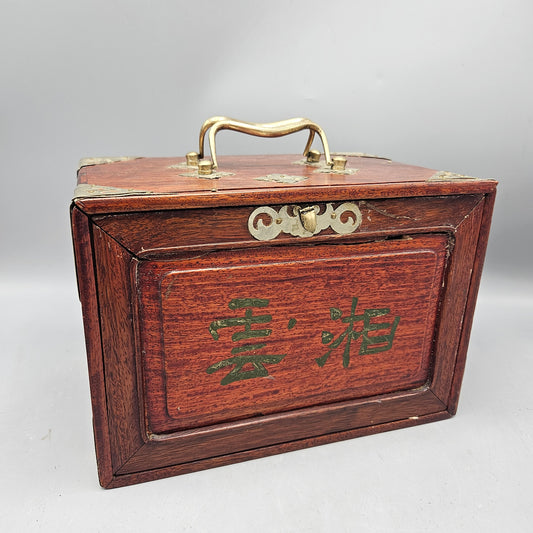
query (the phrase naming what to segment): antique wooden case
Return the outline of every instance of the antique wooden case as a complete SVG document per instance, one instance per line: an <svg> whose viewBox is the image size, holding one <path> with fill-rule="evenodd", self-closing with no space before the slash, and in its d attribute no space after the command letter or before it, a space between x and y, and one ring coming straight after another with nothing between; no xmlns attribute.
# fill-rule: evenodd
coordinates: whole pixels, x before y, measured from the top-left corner
<svg viewBox="0 0 533 533"><path fill-rule="evenodd" d="M360 154L344 154L340 157L308 155L216 157L213 136L212 155L218 166L197 164L194 154L186 158L123 158L119 160L84 160L71 210L78 282L85 329L99 477L103 487L115 487L446 418L456 411L497 182L412 166Z"/></svg>

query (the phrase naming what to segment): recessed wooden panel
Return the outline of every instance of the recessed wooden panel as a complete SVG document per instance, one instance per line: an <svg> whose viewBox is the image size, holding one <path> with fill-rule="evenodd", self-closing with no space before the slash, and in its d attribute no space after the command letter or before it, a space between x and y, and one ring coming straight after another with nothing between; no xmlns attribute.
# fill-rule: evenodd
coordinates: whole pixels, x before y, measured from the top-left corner
<svg viewBox="0 0 533 533"><path fill-rule="evenodd" d="M340 247L331 246L303 247L278 251L254 265L253 254L211 254L207 257L182 261L145 261L140 263L138 276L143 362L145 377L147 427L154 433L169 432L323 404L419 387L429 379L434 324L448 238L442 234Z"/></svg>

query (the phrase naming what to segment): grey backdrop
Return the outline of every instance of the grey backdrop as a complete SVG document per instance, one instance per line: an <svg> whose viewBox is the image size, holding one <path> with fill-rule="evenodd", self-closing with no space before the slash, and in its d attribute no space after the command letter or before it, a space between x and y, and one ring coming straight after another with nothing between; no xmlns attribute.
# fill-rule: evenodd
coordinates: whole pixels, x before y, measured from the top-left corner
<svg viewBox="0 0 533 533"><path fill-rule="evenodd" d="M512 520L511 531L526 531L531 520L530 497L523 476L532 476L530 375L533 365L527 332L531 329L531 216L533 143L533 4L527 0L369 1L245 1L4 0L0 1L0 165L3 188L0 209L3 364L0 380L0 421L4 429L0 452L3 530L133 531L154 527L178 531L501 531ZM260 123L304 115L322 125L334 150L364 151L427 167L500 180L498 197L459 415L453 421L367 438L111 492L99 491L96 481L80 311L76 296L68 213L79 158L106 155L176 156L195 148L199 126L206 117L221 114ZM227 132L218 136L219 153L295 153L302 149L305 135L265 141Z"/></svg>

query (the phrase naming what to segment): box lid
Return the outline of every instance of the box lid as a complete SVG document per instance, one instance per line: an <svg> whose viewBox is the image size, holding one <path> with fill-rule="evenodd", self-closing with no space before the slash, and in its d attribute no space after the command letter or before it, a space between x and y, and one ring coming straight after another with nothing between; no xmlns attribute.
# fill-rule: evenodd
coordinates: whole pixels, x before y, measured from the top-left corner
<svg viewBox="0 0 533 533"><path fill-rule="evenodd" d="M115 212L135 210L156 210L287 202L330 201L345 199L457 194L488 192L495 188L496 182L394 162L386 158L357 153L331 153L324 131L309 119L297 118L266 124L243 122L219 116L207 119L200 129L198 153L192 151L184 158L143 158L127 157L86 159L81 161L78 173L78 186L75 192L75 203L89 212ZM310 130L303 156L293 155L228 156L216 157L215 133L225 129L261 137L277 137L303 130ZM323 155L311 148L315 134L319 135L323 148ZM211 161L205 158L204 139L208 133Z"/></svg>
<svg viewBox="0 0 533 533"><path fill-rule="evenodd" d="M319 162L311 164L299 155L220 156L218 169L211 176L200 176L196 167L188 167L184 157L96 159L81 160L78 175L78 185L74 194L74 202L88 212L117 212L133 210L173 209L230 205L256 205L266 203L330 200L350 198L367 198L459 194L489 192L495 189L497 182L452 173L394 162L388 159L360 154L343 154L347 160L346 170L336 171Z"/></svg>

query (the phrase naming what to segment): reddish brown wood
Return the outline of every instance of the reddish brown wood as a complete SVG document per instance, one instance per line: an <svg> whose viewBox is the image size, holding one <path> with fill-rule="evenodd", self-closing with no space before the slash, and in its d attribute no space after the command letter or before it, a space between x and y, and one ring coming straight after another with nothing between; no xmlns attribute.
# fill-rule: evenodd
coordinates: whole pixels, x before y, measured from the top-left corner
<svg viewBox="0 0 533 533"><path fill-rule="evenodd" d="M132 292L129 272L132 256L107 234L95 226L93 233L95 268L98 290L98 299L100 310L100 326L104 364L104 375L107 397L108 422L111 428L110 435L113 466L115 470L137 451L143 443L139 419L140 408L137 393L137 385L136 350L134 333ZM130 390L128 397L123 393Z"/></svg>
<svg viewBox="0 0 533 533"><path fill-rule="evenodd" d="M80 196L76 202L85 212L93 214L209 207L229 207L234 206L329 201L342 201L355 197L366 199L489 193L495 189L496 182L492 180L460 179L451 179L447 181L430 180L437 171L384 160L360 157L348 157L348 167L359 169L354 175L315 174L314 169L292 163L302 158L297 155L282 156L247 156L221 158L221 169L233 172L232 176L224 176L216 180L203 179L182 176L190 170L171 168L184 163L184 158L148 158L102 165L83 167L78 174L78 183L118 188L103 196ZM293 184L274 183L254 178L279 173L306 177L304 181Z"/></svg>
<svg viewBox="0 0 533 533"><path fill-rule="evenodd" d="M367 426L352 430L322 435L307 439L303 439L270 446L263 446L259 448L209 458L197 461L163 467L155 470L147 470L121 474L113 477L112 481L105 488L115 488L154 480L172 476L186 474L206 469L219 467L240 462L298 450L314 446L323 445L354 438L404 428L411 427L426 423L447 419L452 416L445 409L431 414L407 418L391 422Z"/></svg>
<svg viewBox="0 0 533 533"><path fill-rule="evenodd" d="M306 189L292 189L282 190L275 188L248 191L244 193L236 191L227 193L217 191L193 194L188 198L177 199L175 195L143 195L111 198L77 198L76 203L86 214L96 214L149 211L161 211L179 209L213 208L246 205L250 206L279 204L282 197L287 204L302 203L315 203L323 201L342 201L356 197L371 200L382 198L398 198L443 195L454 195L461 194L459 183L447 182L435 184L418 183L408 184L387 184L384 190L383 185L363 184L356 187L338 185L333 188L329 186L322 186ZM464 181L463 194L491 193L495 186L495 181Z"/></svg>
<svg viewBox="0 0 533 533"><path fill-rule="evenodd" d="M208 250L247 247L264 247L265 243L254 239L248 231L247 222L254 207L234 207L214 209L187 209L151 212L136 212L124 214L100 215L93 217L94 223L110 234L125 247L141 258L156 258L182 251ZM281 233L269 246L306 243L361 241L427 231L429 227L433 232L438 228L445 232L458 225L482 199L482 195L455 195L434 198L422 197L366 201L359 202L363 220L357 232L348 236L339 235L329 228L310 238L295 237ZM151 237L148 243L146 238L148 233Z"/></svg>
<svg viewBox="0 0 533 533"><path fill-rule="evenodd" d="M456 413L463 376L465 368L467 351L477 298L485 255L488 242L491 220L495 199L495 192L485 196L482 206L483 210L474 261L474 265L472 269L468 294L468 298L465 310L456 363L454 371L453 380L448 399L448 411L453 415Z"/></svg>
<svg viewBox="0 0 533 533"><path fill-rule="evenodd" d="M420 387L429 379L430 355L437 304L448 239L441 234L355 245L278 248L252 251L208 254L196 259L176 261L145 261L140 264L137 282L140 309L140 328L143 357L148 425L153 433L168 432L322 404ZM228 370L208 374L206 370L210 365L231 356L231 350L244 344L231 340L238 326L219 331L219 340L214 340L207 329L213 320L244 316L244 311L232 311L227 305L236 298L268 298L267 307L255 310L254 314L271 317L267 326L255 325L251 331L266 327L272 328L269 337L258 339L266 345L257 354L284 354L283 361L270 367L269 377L220 385ZM348 316L353 298L357 298L356 315L367 309L390 307L390 312L377 322L392 322L397 315L400 320L392 349L362 356L358 354L363 339L354 340L348 368L343 367L343 345L333 351L322 368L315 360L329 351L321 341L321 331L332 329L338 337L347 326L330 318L330 308L338 306ZM292 329L287 327L291 320L296 321Z"/></svg>
<svg viewBox="0 0 533 533"><path fill-rule="evenodd" d="M330 186L335 182L347 185L426 182L436 171L383 159L366 157L348 157L347 169L358 170L353 174L335 174L318 172L316 167L296 163L303 161L301 155L256 156L222 156L219 162L219 171L230 173L215 180L189 176L193 169L182 166L186 158L142 158L126 161L82 167L78 174L78 182L128 190L128 195L137 191L157 194L178 193L185 197L198 192L207 192L215 188L219 191L238 191L270 189L274 186L284 189L305 189L320 186ZM293 184L280 184L258 179L271 174L284 174L306 179Z"/></svg>
<svg viewBox="0 0 533 533"><path fill-rule="evenodd" d="M107 415L107 405L100 328L99 310L93 260L91 224L89 218L75 206L71 210L72 231L74 247L79 295L82 307L89 375L93 416L93 426L99 478L102 486L109 486L113 479L113 469L111 461L111 449L110 434Z"/></svg>
<svg viewBox="0 0 533 533"><path fill-rule="evenodd" d="M317 175L308 167L292 164L298 156L225 158L221 165L235 174L215 181L181 176L174 167L183 159L147 159L82 168L79 183L139 190L75 199L72 213L73 235L86 335L100 481L104 487L120 486L448 417L456 411L469 335L490 223L496 183L488 180L456 179L432 182L433 170L366 158L350 158L349 166L360 168L356 175ZM362 224L354 234L338 235L329 229L307 239L284 234L269 242L256 241L248 232L247 221L255 206L339 202L356 202L362 213ZM250 327L271 329L264 347L253 347L253 354L283 355L280 361L266 364L267 374L221 384L231 365L207 373L207 368L239 353L229 320L245 314L246 306L229 308L230 302L248 298L260 299L262 307L249 306L247 316L266 314L271 318ZM342 333L348 331L351 303L354 316L370 309L383 309L381 320L399 318L390 344L375 352L363 350L362 338L354 338L344 366ZM254 178L267 173L305 175L306 181L290 185L261 182ZM321 367L317 362L335 339L341 340ZM377 333L390 332L390 320ZM244 342L259 342L253 333Z"/></svg>
<svg viewBox="0 0 533 533"><path fill-rule="evenodd" d="M443 295L440 319L436 341L436 351L454 355L446 358L437 358L435 364L435 377L432 388L439 398L447 405L456 362L456 358L467 307L468 294L479 233L484 202L480 202L468 216L454 229L454 248L450 258L447 279L445 283L448 288Z"/></svg>
<svg viewBox="0 0 533 533"><path fill-rule="evenodd" d="M427 388L413 391L373 397L371 401L367 399L341 402L282 413L245 419L237 423L226 423L155 438L141 449L124 466L119 473L130 473L145 470L150 467L163 467L181 462L186 463L282 443L339 433L357 428L372 426L378 431L379 424L436 413L443 410L444 406Z"/></svg>

